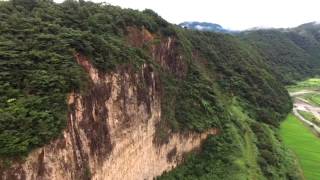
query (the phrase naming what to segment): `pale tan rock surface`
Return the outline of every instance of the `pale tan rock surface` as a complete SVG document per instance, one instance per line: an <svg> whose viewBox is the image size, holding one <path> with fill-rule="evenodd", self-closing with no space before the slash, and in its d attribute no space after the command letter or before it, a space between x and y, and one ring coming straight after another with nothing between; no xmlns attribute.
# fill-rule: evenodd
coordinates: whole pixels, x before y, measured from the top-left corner
<svg viewBox="0 0 320 180"><path fill-rule="evenodd" d="M172 134L167 144L160 145L155 143L156 123L160 121L161 115L161 103L159 82L151 67L144 65L138 73L127 67L120 67L115 72L106 74L99 73L85 56L75 54L77 61L89 75L92 81L89 89L84 95L74 92L69 95L67 100L69 109L67 126L60 137L47 145L31 152L25 161L15 162L10 169L1 170L1 179L6 180L24 179L31 180L73 180L84 179L107 180L134 180L151 179L176 166L182 159L184 154L198 148L203 140L210 134L216 134L217 130L213 129L201 134L194 133L184 134ZM153 46L152 55L163 65L182 76L184 67L178 61L183 57L177 57L177 63L169 63L168 57L174 57L171 47L174 40L169 38L157 48ZM142 32L147 36L146 41L152 39L150 33ZM145 84L144 90L138 85Z"/></svg>

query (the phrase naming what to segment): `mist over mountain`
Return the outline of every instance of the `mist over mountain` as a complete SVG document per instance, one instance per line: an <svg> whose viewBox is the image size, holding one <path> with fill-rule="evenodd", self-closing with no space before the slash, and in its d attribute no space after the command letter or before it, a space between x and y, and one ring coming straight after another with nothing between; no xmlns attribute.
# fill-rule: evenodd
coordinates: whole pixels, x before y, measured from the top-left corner
<svg viewBox="0 0 320 180"><path fill-rule="evenodd" d="M218 24L202 22L184 22L178 26L168 22L151 9L141 11L87 1L67 0L61 3L48 0L10 0L0 2L0 180L43 179L64 180L123 180L158 179L162 180L201 179L216 179L235 180L242 179L305 180L297 157L284 143L279 134L282 123L293 110L293 101L286 87L302 80L320 75L320 25L314 22L287 29L255 29L238 32L229 30Z"/></svg>
<svg viewBox="0 0 320 180"><path fill-rule="evenodd" d="M187 22L180 23L179 26L183 27L183 28L196 30L203 31L215 32L224 33L230 33L235 32L237 31L232 31L228 29L223 28L221 25L213 23L206 22L202 22L192 21L193 22L185 21Z"/></svg>

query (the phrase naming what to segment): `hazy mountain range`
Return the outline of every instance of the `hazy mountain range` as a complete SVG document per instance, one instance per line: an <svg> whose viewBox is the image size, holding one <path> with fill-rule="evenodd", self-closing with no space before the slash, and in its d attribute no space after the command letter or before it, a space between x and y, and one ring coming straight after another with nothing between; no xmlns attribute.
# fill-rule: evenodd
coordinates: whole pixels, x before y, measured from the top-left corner
<svg viewBox="0 0 320 180"><path fill-rule="evenodd" d="M183 27L183 28L196 30L203 31L217 32L224 33L232 33L237 32L239 31L235 31L228 29L227 29L218 24L214 23L206 22L199 22L195 21L189 22L191 21L185 21L187 22L180 23L179 26Z"/></svg>

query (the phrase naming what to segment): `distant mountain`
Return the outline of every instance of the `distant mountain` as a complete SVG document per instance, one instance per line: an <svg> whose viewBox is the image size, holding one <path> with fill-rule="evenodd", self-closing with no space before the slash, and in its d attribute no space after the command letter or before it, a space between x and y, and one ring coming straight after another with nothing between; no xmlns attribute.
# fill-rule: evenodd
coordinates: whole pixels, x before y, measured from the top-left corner
<svg viewBox="0 0 320 180"><path fill-rule="evenodd" d="M288 84L310 77L318 75L320 72L320 32L320 24L316 22L310 22L294 28L272 29L261 29L245 31L239 33L239 37L250 44L254 48L259 51L264 58L264 61L269 64L283 83Z"/></svg>
<svg viewBox="0 0 320 180"><path fill-rule="evenodd" d="M202 31L221 32L219 33L229 33L233 32L233 31L223 28L221 25L213 23L205 22L198 22L194 21L196 22L184 22L179 24L180 26L188 29L192 29Z"/></svg>
<svg viewBox="0 0 320 180"><path fill-rule="evenodd" d="M309 30L316 29L318 32L320 27L320 22L314 21L315 22L311 22L303 24L293 29L300 30L304 29Z"/></svg>
<svg viewBox="0 0 320 180"><path fill-rule="evenodd" d="M185 23L180 25L190 29L184 29L169 23L152 10L147 9L142 12L83 0L70 0L59 3L49 0L0 0L0 95L0 180L31 179L50 179L54 180L95 179L163 179L304 179L294 155L283 144L278 134L281 122L292 110L292 101L284 85L320 74L320 29L311 24L296 29L280 30L275 29L250 31L229 35L230 31L216 24L208 23ZM186 153L191 153L197 151L180 163Z"/></svg>

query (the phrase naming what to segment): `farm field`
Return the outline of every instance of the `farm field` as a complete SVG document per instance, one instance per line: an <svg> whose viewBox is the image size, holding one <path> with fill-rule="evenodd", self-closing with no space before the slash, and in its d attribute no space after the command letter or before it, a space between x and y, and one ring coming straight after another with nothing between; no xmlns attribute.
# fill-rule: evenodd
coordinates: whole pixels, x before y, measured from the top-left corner
<svg viewBox="0 0 320 180"><path fill-rule="evenodd" d="M313 134L302 122L297 119L294 115L290 114L284 122L282 123L280 132L283 139L285 145L291 149L296 155L303 170L305 178L308 180L318 180L320 176L319 166L320 162L320 139Z"/></svg>

